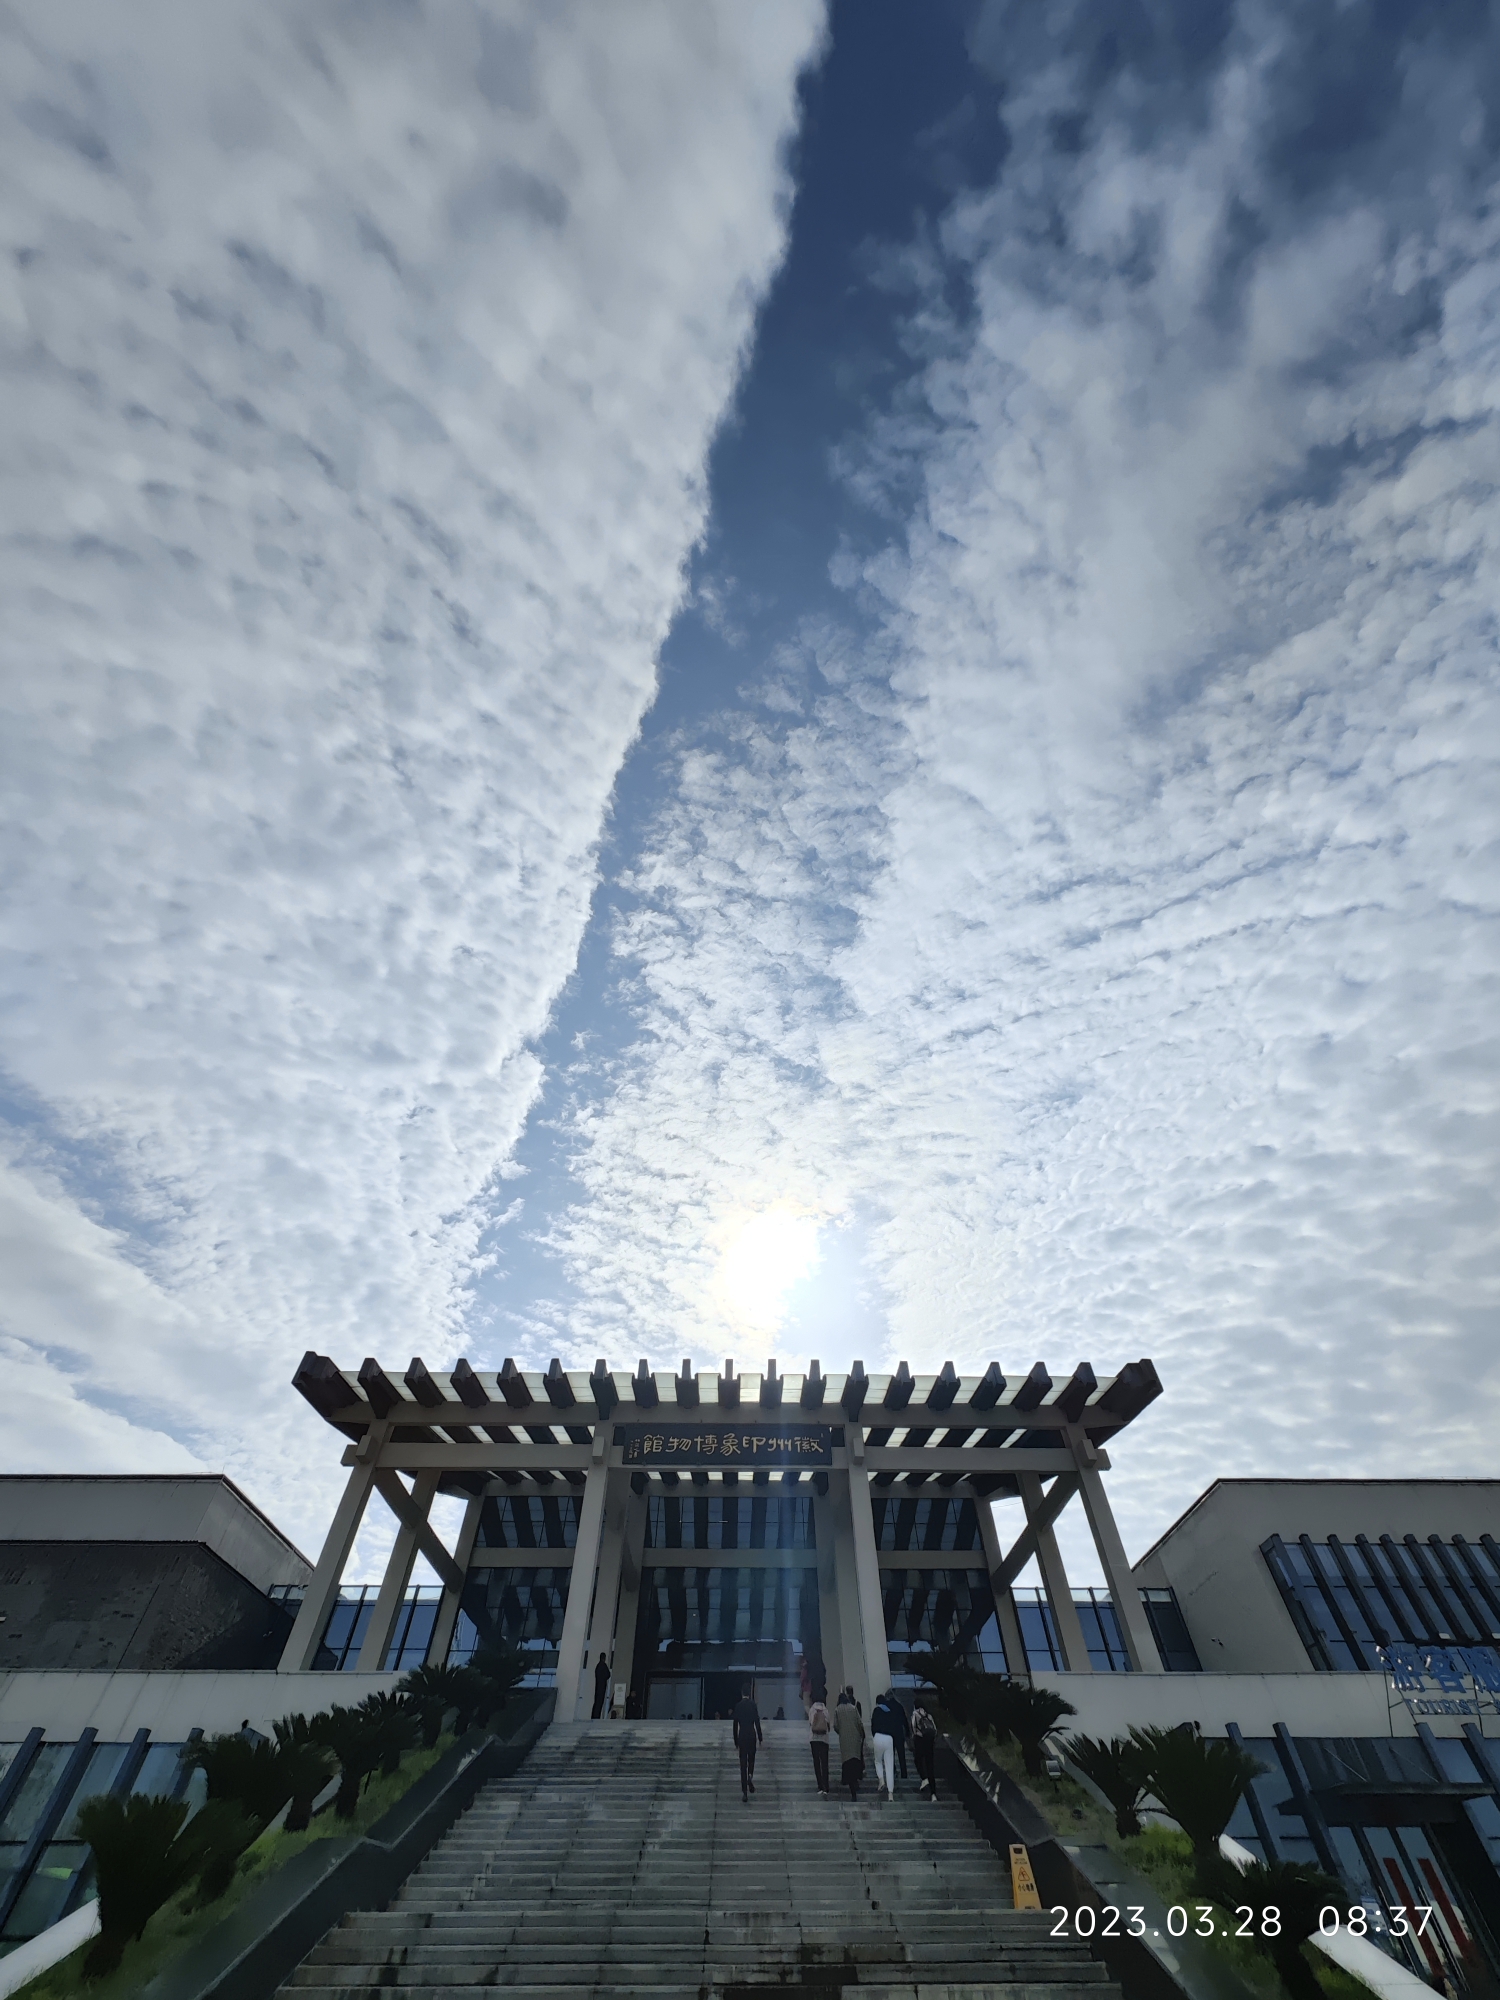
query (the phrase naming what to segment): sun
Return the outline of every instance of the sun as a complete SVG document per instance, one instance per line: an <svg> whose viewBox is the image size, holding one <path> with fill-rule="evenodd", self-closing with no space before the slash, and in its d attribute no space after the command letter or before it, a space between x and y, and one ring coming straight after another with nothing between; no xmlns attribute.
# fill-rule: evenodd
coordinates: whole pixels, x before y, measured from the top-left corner
<svg viewBox="0 0 1500 2000"><path fill-rule="evenodd" d="M788 1204L779 1203L729 1225L715 1276L714 1291L726 1318L748 1332L774 1333L781 1324L791 1289L814 1270L820 1260L819 1219Z"/></svg>

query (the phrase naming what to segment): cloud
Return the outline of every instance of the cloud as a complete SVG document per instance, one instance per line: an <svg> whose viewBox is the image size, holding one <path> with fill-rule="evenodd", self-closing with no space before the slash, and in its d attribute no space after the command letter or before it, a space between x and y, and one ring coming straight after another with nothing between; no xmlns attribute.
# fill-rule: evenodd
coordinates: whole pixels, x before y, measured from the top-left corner
<svg viewBox="0 0 1500 2000"><path fill-rule="evenodd" d="M17 1313L17 1337L39 1356L59 1316L88 1394L171 1407L171 1427L248 1479L296 1534L312 1536L327 1503L327 1433L287 1409L286 1380L306 1344L351 1356L455 1352L492 1191L538 1083L535 1040L573 963L594 887L594 851L617 771L654 690L655 662L705 510L704 463L783 243L794 82L822 33L814 0L593 10L159 4L121 14L93 3L11 10L1 71L8 102L0 330L8 472L0 497L6 600L1 1054L36 1198L56 1206L50 1305ZM98 1287L101 1269L150 1288L165 1317L137 1344ZM113 1233L77 1248L79 1208Z"/></svg>
<svg viewBox="0 0 1500 2000"><path fill-rule="evenodd" d="M1114 1365L1154 1354L1168 1394L1119 1451L1115 1496L1136 1550L1217 1473L1480 1473L1497 1420L1495 1211L1500 702L1497 698L1496 236L1485 108L1493 55L1413 28L1368 52L1355 19L1247 6L1225 15L1188 76L1152 47L1082 48L1083 9L989 17L977 43L1005 50L1008 153L997 184L957 199L937 239L889 253L886 281L908 286L912 338L930 357L916 391L874 417L843 461L854 494L905 516L902 538L841 570L874 630L805 634L806 717L740 714L685 747L615 943L642 1037L594 1087L579 1076L576 1169L587 1194L561 1236L600 1333L629 1318L680 1338L712 1308L707 1241L731 1205L785 1200L870 1216L870 1279L889 1317L888 1360ZM1330 156L1297 139L1303 111L1366 59L1379 70L1358 132Z"/></svg>

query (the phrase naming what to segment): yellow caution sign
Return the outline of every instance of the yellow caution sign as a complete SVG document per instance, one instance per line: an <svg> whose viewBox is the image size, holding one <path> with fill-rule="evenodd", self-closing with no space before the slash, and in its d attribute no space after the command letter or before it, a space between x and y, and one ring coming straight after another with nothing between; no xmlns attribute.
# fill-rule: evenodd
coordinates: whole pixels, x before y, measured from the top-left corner
<svg viewBox="0 0 1500 2000"><path fill-rule="evenodd" d="M1018 1843L1009 1846L1013 1907L1018 1910L1040 1910L1042 1906L1026 1846Z"/></svg>

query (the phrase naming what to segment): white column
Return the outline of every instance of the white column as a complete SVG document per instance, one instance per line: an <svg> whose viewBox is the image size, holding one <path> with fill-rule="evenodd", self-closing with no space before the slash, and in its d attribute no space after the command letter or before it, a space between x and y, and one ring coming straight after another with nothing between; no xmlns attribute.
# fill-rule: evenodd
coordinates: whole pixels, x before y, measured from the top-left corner
<svg viewBox="0 0 1500 2000"><path fill-rule="evenodd" d="M1096 1466L1085 1462L1090 1447L1081 1434L1073 1442L1079 1470L1081 1496L1133 1671L1140 1673L1161 1673L1165 1670L1105 1492L1103 1480Z"/></svg>
<svg viewBox="0 0 1500 2000"><path fill-rule="evenodd" d="M864 1462L864 1427L852 1424L845 1427L849 1446L849 1499L862 1644L861 1663L866 1684L864 1695L866 1720L875 1700L891 1686L890 1669L867 1469Z"/></svg>
<svg viewBox="0 0 1500 2000"><path fill-rule="evenodd" d="M833 1488L840 1475L830 1474L830 1490L827 1494L812 1493L814 1533L816 1547L822 1656L830 1705L834 1702L846 1678L844 1649L841 1625L840 1580L841 1573L839 1512ZM850 1561L853 1555L851 1534L848 1538Z"/></svg>
<svg viewBox="0 0 1500 2000"><path fill-rule="evenodd" d="M439 1608L428 1656L429 1662L435 1665L446 1664L461 1606L461 1591L450 1585L445 1588ZM485 1496L473 1496L468 1502L454 1551L455 1561L459 1569L466 1574L477 1538Z"/></svg>
<svg viewBox="0 0 1500 2000"><path fill-rule="evenodd" d="M372 1439L373 1430L365 1435L372 1444L367 1458L354 1464L278 1667L281 1672L311 1671L373 1484L381 1439Z"/></svg>
<svg viewBox="0 0 1500 2000"><path fill-rule="evenodd" d="M986 1497L976 1500L983 1549L996 1605L997 1621L1005 1651L1008 1671L1013 1677L1024 1677L1028 1671L1028 1663L1011 1586L1003 1577L1003 1552L992 1504Z"/></svg>
<svg viewBox="0 0 1500 2000"><path fill-rule="evenodd" d="M356 1672L381 1672L395 1622L402 1605L417 1552L417 1537L413 1527L398 1523L398 1529L376 1603L358 1658ZM440 1474L435 1471L423 1471L415 1475L412 1497L414 1505L425 1521L437 1490Z"/></svg>
<svg viewBox="0 0 1500 2000"><path fill-rule="evenodd" d="M1092 1667L1053 1528L1050 1524L1036 1531L1036 1552L1044 1587L1063 1655L1064 1669L1073 1672L1092 1672ZM1017 1477L1029 1525L1039 1518L1042 1506L1041 1477L1034 1473L1019 1473Z"/></svg>
<svg viewBox="0 0 1500 2000"><path fill-rule="evenodd" d="M631 1497L628 1472L619 1468L606 1470L605 1494L596 1585L592 1593L592 1610L582 1666L587 1693L582 1712L591 1713L593 1704L593 1674L599 1655L612 1655L625 1547L628 1504Z"/></svg>
<svg viewBox="0 0 1500 2000"><path fill-rule="evenodd" d="M581 1681L603 1525L608 1471L607 1459L610 1425L599 1423L594 1432L594 1458L587 1471L559 1650L555 1719L560 1722L576 1721L580 1707Z"/></svg>
<svg viewBox="0 0 1500 2000"><path fill-rule="evenodd" d="M627 1501L620 1593L612 1642L615 1659L614 1679L633 1687L634 1658L644 1566L644 1541L646 1531L649 1495L630 1492ZM637 1687L636 1691L644 1701L645 1689Z"/></svg>

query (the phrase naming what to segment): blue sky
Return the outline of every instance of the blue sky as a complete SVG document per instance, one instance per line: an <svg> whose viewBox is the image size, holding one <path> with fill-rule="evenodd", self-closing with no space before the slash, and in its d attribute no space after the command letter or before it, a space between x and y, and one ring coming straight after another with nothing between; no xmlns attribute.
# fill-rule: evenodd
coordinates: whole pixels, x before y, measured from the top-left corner
<svg viewBox="0 0 1500 2000"><path fill-rule="evenodd" d="M1488 10L1386 5L742 5L285 7L161 2L124 23L97 4L13 10L6 27L1 337L5 588L0 1076L6 1460L14 1469L225 1467L304 1540L316 1540L337 1476L324 1434L284 1386L305 1346L349 1360L800 1361L1111 1368L1150 1353L1168 1386L1114 1478L1133 1551L1218 1473L1492 1473L1496 1415L1496 596L1497 54Z"/></svg>

